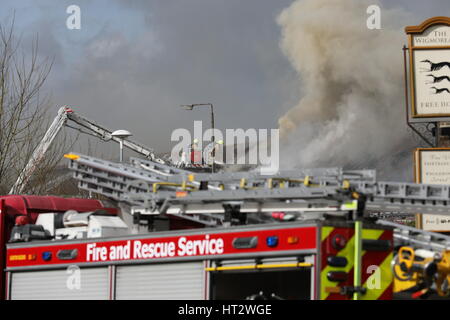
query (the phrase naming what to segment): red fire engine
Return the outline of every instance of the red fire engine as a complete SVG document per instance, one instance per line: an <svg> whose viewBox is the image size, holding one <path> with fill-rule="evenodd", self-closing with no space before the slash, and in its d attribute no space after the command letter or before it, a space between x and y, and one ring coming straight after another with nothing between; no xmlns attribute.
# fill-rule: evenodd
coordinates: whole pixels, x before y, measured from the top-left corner
<svg viewBox="0 0 450 320"><path fill-rule="evenodd" d="M449 294L444 283L449 274L447 256L436 254L450 246L450 239L370 218L366 212L395 210L413 214L417 212L450 214L448 186L376 181L372 170L344 171L338 168L285 171L269 176L253 172L223 173L193 173L148 160L132 158L129 164L111 162L83 155L69 154L70 168L81 189L97 193L115 202L121 210L109 208L96 200L48 198L46 203L40 202L38 197L6 197L1 201L3 232L3 241L9 240L5 257L4 292L6 299L315 299L392 299L395 279L415 280L419 294L424 295L438 284L440 295ZM411 251L414 255L394 258L394 251L404 245L427 248L428 252ZM11 227L17 215L28 215L31 219L27 225L20 219ZM416 260L425 254L423 262Z"/></svg>
<svg viewBox="0 0 450 320"><path fill-rule="evenodd" d="M244 299L257 295L282 299L352 299L354 291L353 278L354 226L349 222L318 222L275 224L222 228L159 232L151 234L95 239L48 241L8 244L6 276L6 299ZM392 278L390 267L393 253L393 233L392 228L366 223L363 231L362 282L363 299L392 299ZM67 283L73 275L69 272L75 265L79 278L79 286L71 286Z"/></svg>

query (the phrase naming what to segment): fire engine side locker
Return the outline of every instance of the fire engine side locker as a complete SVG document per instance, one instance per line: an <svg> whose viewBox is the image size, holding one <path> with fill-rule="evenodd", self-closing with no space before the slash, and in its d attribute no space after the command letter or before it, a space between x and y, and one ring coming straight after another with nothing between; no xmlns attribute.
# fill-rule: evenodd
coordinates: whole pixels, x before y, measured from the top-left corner
<svg viewBox="0 0 450 320"><path fill-rule="evenodd" d="M8 295L8 299L15 300L104 300L108 299L108 286L109 284L107 267L99 267L95 268L70 268L50 270L39 270L25 271L9 273L9 281L11 290ZM75 278L80 276L80 282Z"/></svg>
<svg viewBox="0 0 450 320"><path fill-rule="evenodd" d="M262 292L265 297L269 297L272 293L283 299L306 300L315 300L315 272L314 268L315 254L311 255L297 255L281 257L254 259L220 260L218 268L217 262L213 260L209 261L209 280L208 285L209 299L218 300L240 300ZM303 262L298 262L300 257Z"/></svg>
<svg viewBox="0 0 450 320"><path fill-rule="evenodd" d="M141 299L152 300L199 300L204 299L204 274L205 274L203 261L194 261L192 262L166 263L159 263L139 265L132 265L116 266L115 283L115 299L122 300L137 300Z"/></svg>

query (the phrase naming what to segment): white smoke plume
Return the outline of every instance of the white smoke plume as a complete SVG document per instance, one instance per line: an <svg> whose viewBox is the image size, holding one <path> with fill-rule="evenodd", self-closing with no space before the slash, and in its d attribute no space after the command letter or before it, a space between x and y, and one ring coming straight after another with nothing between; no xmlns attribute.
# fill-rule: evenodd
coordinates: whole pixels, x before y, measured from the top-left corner
<svg viewBox="0 0 450 320"><path fill-rule="evenodd" d="M297 0L279 15L278 22L282 29L281 48L299 74L301 86L301 100L278 120L282 140L280 159L283 167L309 167L340 166L353 168L376 167L390 177L400 177L408 179L412 174L412 158L413 140L405 122L402 47L406 40L406 36L403 30L407 15L396 10L381 9L382 30L371 30L367 28L366 21L369 16L366 11L369 5L380 4L373 0Z"/></svg>

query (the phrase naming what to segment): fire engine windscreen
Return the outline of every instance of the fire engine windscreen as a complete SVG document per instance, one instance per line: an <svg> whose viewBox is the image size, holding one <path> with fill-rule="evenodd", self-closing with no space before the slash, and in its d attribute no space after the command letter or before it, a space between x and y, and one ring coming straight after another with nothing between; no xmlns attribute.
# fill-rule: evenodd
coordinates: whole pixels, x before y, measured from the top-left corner
<svg viewBox="0 0 450 320"><path fill-rule="evenodd" d="M376 167L378 176L393 178L412 179L412 161L410 152L414 142L405 122L405 113L402 46L407 42L403 27L418 20L398 10L385 8L376 0L298 0L279 14L278 20L282 33L281 48L299 75L300 100L279 119L281 144L280 149L280 163L282 167L309 167L342 166L346 168ZM379 6L381 29L369 29L376 18L368 8L373 5Z"/></svg>

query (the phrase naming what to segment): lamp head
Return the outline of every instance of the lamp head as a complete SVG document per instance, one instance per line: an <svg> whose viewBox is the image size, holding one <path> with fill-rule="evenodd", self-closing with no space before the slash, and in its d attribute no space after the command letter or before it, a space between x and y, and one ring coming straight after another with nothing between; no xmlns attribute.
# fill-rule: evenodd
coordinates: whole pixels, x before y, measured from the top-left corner
<svg viewBox="0 0 450 320"><path fill-rule="evenodd" d="M121 138L122 139L126 138L130 136L132 136L132 135L129 131L125 130L117 130L111 133L111 135L115 137Z"/></svg>
<svg viewBox="0 0 450 320"><path fill-rule="evenodd" d="M192 105L181 105L181 107L187 110L193 110L194 105L190 104Z"/></svg>

